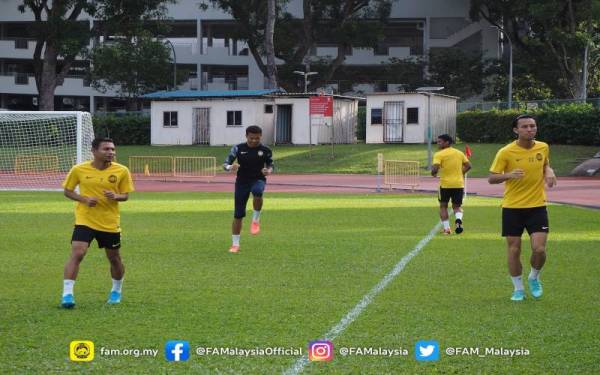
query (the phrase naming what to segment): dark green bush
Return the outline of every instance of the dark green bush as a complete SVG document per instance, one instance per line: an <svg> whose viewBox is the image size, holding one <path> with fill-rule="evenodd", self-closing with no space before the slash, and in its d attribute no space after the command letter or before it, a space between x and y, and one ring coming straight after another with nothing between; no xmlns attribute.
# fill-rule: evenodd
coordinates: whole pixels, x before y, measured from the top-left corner
<svg viewBox="0 0 600 375"><path fill-rule="evenodd" d="M357 140L365 140L366 138L366 106L359 106L358 109L358 113L357 115L358 117L356 133Z"/></svg>
<svg viewBox="0 0 600 375"><path fill-rule="evenodd" d="M117 145L146 145L150 144L151 125L150 116L137 114L127 114L125 115L98 115L93 118L94 131L96 136L103 136L112 138Z"/></svg>
<svg viewBox="0 0 600 375"><path fill-rule="evenodd" d="M548 143L557 144L588 145L600 145L600 111L589 104L570 104L566 105L545 107L525 112L536 117L538 126L538 133L536 138ZM515 139L511 124L513 119L524 112L513 110L494 110L485 112L479 111L470 111L457 114L457 135L463 142L505 143Z"/></svg>

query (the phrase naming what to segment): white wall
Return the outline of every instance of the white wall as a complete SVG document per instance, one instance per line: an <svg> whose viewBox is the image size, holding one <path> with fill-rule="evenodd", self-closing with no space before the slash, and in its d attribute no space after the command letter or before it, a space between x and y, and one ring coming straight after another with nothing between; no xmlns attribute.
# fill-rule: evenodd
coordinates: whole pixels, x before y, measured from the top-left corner
<svg viewBox="0 0 600 375"><path fill-rule="evenodd" d="M202 102L204 107L210 107L210 145L231 145L241 143L245 141L245 130L248 126L257 125L263 129L263 134L262 141L266 144L272 144L273 140L273 114L264 114L264 104L273 104L273 101L269 99L259 99L242 98L238 99L223 99L207 101ZM242 126L227 126L227 111L242 111Z"/></svg>
<svg viewBox="0 0 600 375"><path fill-rule="evenodd" d="M291 140L292 144L309 144L309 98L289 98L283 97L281 98L276 98L274 102L278 105L292 105L292 111ZM312 143L316 145L317 135L313 126Z"/></svg>
<svg viewBox="0 0 600 375"><path fill-rule="evenodd" d="M389 101L397 101L404 102L403 129L403 137L404 143L421 143L425 142L425 135L427 123L427 96L420 94L407 94L392 93L383 95L379 94L373 95L367 95L366 120L366 143L383 143L383 125L371 125L371 108L379 108L383 109L384 102ZM418 124L406 124L407 118L407 108L414 107L419 108L419 120Z"/></svg>
<svg viewBox="0 0 600 375"><path fill-rule="evenodd" d="M151 145L191 145L193 133L193 108L209 108L210 140L210 145L232 145L245 141L245 129L251 125L259 125L263 130L263 143L270 145L273 141L273 114L264 114L264 104L274 104L271 99L260 99L240 98L233 99L194 100L186 101L153 101L151 105ZM164 111L178 111L178 128L163 128L163 115ZM242 111L242 126L227 126L227 111Z"/></svg>
<svg viewBox="0 0 600 375"><path fill-rule="evenodd" d="M151 104L151 145L192 145L192 109L194 105L192 101L181 101L177 102L171 101L153 101ZM178 127L174 128L167 128L163 127L163 111L178 111Z"/></svg>
<svg viewBox="0 0 600 375"><path fill-rule="evenodd" d="M433 133L431 137L435 140L440 134L448 134L454 138L456 137L456 99L439 96L432 96L431 100L432 122Z"/></svg>

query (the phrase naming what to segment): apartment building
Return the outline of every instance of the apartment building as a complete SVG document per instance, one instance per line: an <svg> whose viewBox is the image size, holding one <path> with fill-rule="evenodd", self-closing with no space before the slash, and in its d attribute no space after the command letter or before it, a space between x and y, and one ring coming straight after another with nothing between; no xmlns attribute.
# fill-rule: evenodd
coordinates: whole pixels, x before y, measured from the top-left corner
<svg viewBox="0 0 600 375"><path fill-rule="evenodd" d="M189 78L177 88L191 90L252 90L265 88L265 79L243 41L234 39L231 32L237 26L231 16L217 9L200 10L199 1L180 0L175 4L168 5L168 15L171 19L171 30L165 37L171 43L178 70L189 72ZM350 48L345 64L361 67L377 67L393 58L401 59L426 55L430 49L456 47L466 50L484 51L487 56L498 56L498 31L484 22L473 23L468 18L469 0L396 0L393 4L390 20L385 32L385 39L376 49ZM33 54L35 43L30 32L34 17L30 12L21 13L17 8L21 1L15 0L0 1L0 108L26 110L35 110L37 106L37 91L33 74ZM61 86L56 89L56 110L82 109L92 111L123 111L126 104L113 92L101 93L92 88L84 77L89 61L81 60L76 62ZM387 91L397 91L403 82L379 81L375 79L370 82L345 82L333 81L328 84L329 89L339 94ZM312 57L336 56L338 50L324 39L311 52ZM291 0L286 9L297 18L302 17L302 0ZM95 21L84 15L79 19L90 24ZM90 46L100 41L90 40Z"/></svg>

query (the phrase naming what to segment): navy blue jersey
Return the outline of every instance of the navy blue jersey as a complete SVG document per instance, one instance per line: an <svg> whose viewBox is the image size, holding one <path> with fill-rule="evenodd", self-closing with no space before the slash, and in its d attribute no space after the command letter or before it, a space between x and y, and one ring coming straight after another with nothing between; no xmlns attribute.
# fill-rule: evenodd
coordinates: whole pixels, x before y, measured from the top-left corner
<svg viewBox="0 0 600 375"><path fill-rule="evenodd" d="M240 166L237 172L237 181L242 181L242 182L258 180L258 179L267 181L262 172L263 168L273 168L272 152L269 148L261 144L254 148L249 147L247 143L242 143L237 145L233 146L222 167L227 170L226 166L231 165L236 159Z"/></svg>

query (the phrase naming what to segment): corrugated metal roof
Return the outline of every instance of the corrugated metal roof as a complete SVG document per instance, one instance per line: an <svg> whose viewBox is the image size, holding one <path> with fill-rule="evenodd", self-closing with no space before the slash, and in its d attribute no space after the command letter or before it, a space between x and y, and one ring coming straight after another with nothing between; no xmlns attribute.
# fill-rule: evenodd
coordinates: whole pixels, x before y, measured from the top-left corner
<svg viewBox="0 0 600 375"><path fill-rule="evenodd" d="M256 97L283 92L281 89L267 89L263 90L230 90L210 91L188 90L166 91L160 91L144 95L143 97L147 99L163 100L170 99L178 99L187 98L191 99L196 98L207 98L230 97Z"/></svg>
<svg viewBox="0 0 600 375"><path fill-rule="evenodd" d="M307 98L313 96L318 96L322 94L318 92L298 93L278 92L269 96L274 97L282 97L303 98ZM353 96L334 94L323 94L323 95L327 96L331 96L335 98L347 99L358 100L366 100L366 97Z"/></svg>
<svg viewBox="0 0 600 375"><path fill-rule="evenodd" d="M414 92L383 92L365 93L364 95L368 97L369 96L374 96L393 95L406 95L413 94L426 95L430 93L412 91ZM446 98L461 99L458 97L445 94L436 93L432 92L431 95L433 96L448 97Z"/></svg>

